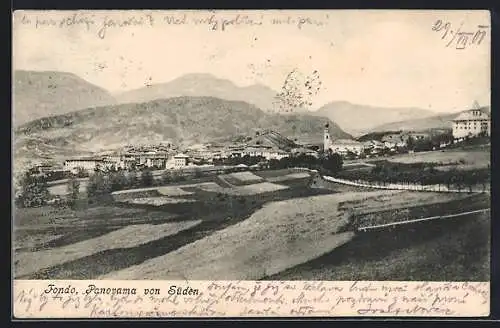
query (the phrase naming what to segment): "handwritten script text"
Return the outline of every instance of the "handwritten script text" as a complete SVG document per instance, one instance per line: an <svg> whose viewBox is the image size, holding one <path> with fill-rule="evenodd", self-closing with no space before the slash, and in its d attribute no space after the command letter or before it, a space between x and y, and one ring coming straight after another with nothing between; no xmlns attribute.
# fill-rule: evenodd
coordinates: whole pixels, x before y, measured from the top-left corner
<svg viewBox="0 0 500 328"><path fill-rule="evenodd" d="M14 308L15 316L24 318L91 317L162 317L181 316L185 317L264 316L467 316L480 316L489 314L489 283L455 282L376 282L358 281L354 282L290 281L195 281L191 282L159 281L59 281L55 283L42 281L16 280L14 284ZM99 292L109 290L114 291L128 290L125 292Z"/></svg>

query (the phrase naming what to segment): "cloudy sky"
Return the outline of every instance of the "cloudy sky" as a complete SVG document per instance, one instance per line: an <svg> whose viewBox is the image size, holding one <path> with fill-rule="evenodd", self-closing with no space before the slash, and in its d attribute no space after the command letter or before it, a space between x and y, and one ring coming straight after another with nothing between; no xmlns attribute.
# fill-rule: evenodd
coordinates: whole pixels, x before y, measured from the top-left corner
<svg viewBox="0 0 500 328"><path fill-rule="evenodd" d="M264 84L276 90L280 89L288 73L295 69L305 75L318 70L323 89L314 98L313 108L331 101L343 100L361 104L394 107L417 107L439 111L462 110L468 107L476 100L483 104L490 104L490 28L479 29L477 25L489 25L489 13L484 11L344 11L165 12L16 12L14 18L13 69L69 71L114 93L141 87L149 83L167 82L188 73L210 73L218 77L229 79L238 85ZM463 32L471 33L466 49L457 49L458 38L453 36L459 28ZM126 20L135 26L117 27L112 25L112 20L117 24ZM441 31L432 31L437 20L442 20ZM488 32L479 45L478 30ZM177 18L184 24L168 24L168 19ZM273 24L273 19L280 19L282 24ZM194 24L201 19L207 19L204 23ZM248 24L251 19L255 25Z"/></svg>

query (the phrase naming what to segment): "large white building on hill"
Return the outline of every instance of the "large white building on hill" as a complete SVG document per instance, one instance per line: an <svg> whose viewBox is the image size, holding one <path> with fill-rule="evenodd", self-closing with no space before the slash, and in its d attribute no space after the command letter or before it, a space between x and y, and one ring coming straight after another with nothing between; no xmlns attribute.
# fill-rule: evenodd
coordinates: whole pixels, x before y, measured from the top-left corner
<svg viewBox="0 0 500 328"><path fill-rule="evenodd" d="M480 135L489 136L491 135L491 119L488 107L480 107L476 102L472 109L463 112L456 117L453 121L453 137L457 139L476 136Z"/></svg>

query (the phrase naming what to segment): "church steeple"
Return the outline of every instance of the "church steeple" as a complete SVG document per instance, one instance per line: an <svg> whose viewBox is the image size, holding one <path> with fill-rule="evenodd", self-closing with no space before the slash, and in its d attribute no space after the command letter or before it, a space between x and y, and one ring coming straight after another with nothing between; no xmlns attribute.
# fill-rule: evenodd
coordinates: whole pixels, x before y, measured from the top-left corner
<svg viewBox="0 0 500 328"><path fill-rule="evenodd" d="M331 142L329 131L329 125L330 124L326 123L324 129L324 138L323 142L324 144L324 148L323 148L325 152L330 148Z"/></svg>

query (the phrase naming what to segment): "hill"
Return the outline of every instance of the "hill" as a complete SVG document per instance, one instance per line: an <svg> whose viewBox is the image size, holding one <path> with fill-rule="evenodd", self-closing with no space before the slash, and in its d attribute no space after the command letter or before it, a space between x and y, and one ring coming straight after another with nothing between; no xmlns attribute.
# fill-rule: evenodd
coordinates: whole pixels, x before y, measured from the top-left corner
<svg viewBox="0 0 500 328"><path fill-rule="evenodd" d="M162 99L183 96L191 96L196 97L201 96L205 96L237 101L243 101L256 106L264 111L271 110L276 96L276 92L268 87L260 84L256 84L244 87L240 87L228 80L218 78L210 74L188 74L166 83L155 84L145 87L129 91L116 95L116 97L119 103L130 103L145 102L158 99Z"/></svg>
<svg viewBox="0 0 500 328"><path fill-rule="evenodd" d="M459 112L442 114L420 119L410 120L404 120L381 125L373 128L372 132L377 132L394 130L413 131L425 131L435 129L452 129L452 120L459 116L459 115L465 111ZM491 107L481 107L480 110L491 116Z"/></svg>
<svg viewBox="0 0 500 328"><path fill-rule="evenodd" d="M145 103L136 103L90 108L61 115L38 119L18 127L15 132L15 161L23 159L73 155L119 148L127 144L150 144L166 142L183 145L214 141L220 142L228 141L242 135L253 136L260 130L273 130L292 140L305 138L321 141L325 118L305 115L281 115L265 113L253 105L240 101L229 101L211 97L177 97L166 99L156 100ZM349 136L333 122L329 122L332 136L338 138L349 138Z"/></svg>
<svg viewBox="0 0 500 328"><path fill-rule="evenodd" d="M13 74L13 97L14 125L18 126L29 121L43 117L62 114L75 110L96 106L101 106L115 103L115 99L105 90L90 83L71 73L48 71L34 71L16 70Z"/></svg>
<svg viewBox="0 0 500 328"><path fill-rule="evenodd" d="M460 113L454 113L450 114L437 115L430 117L420 119L410 120L406 120L384 124L374 127L372 131L376 132L396 130L411 131L424 131L432 129L452 129L452 120Z"/></svg>
<svg viewBox="0 0 500 328"><path fill-rule="evenodd" d="M396 130L392 131L387 130L389 131L375 132L371 132L363 135L357 138L358 141L363 142L372 140L381 141L384 136L389 134L398 133L400 132Z"/></svg>
<svg viewBox="0 0 500 328"><path fill-rule="evenodd" d="M297 143L290 139L275 131L269 130L259 132L259 134L252 138L249 144L256 146L267 146L281 149L285 150L289 150L293 148L298 147Z"/></svg>
<svg viewBox="0 0 500 328"><path fill-rule="evenodd" d="M351 134L358 135L371 131L376 127L387 123L408 120L414 120L429 117L436 114L428 110L416 108L393 108L377 107L362 105L341 101L337 101L326 104L312 114L326 117L335 122L345 131Z"/></svg>

